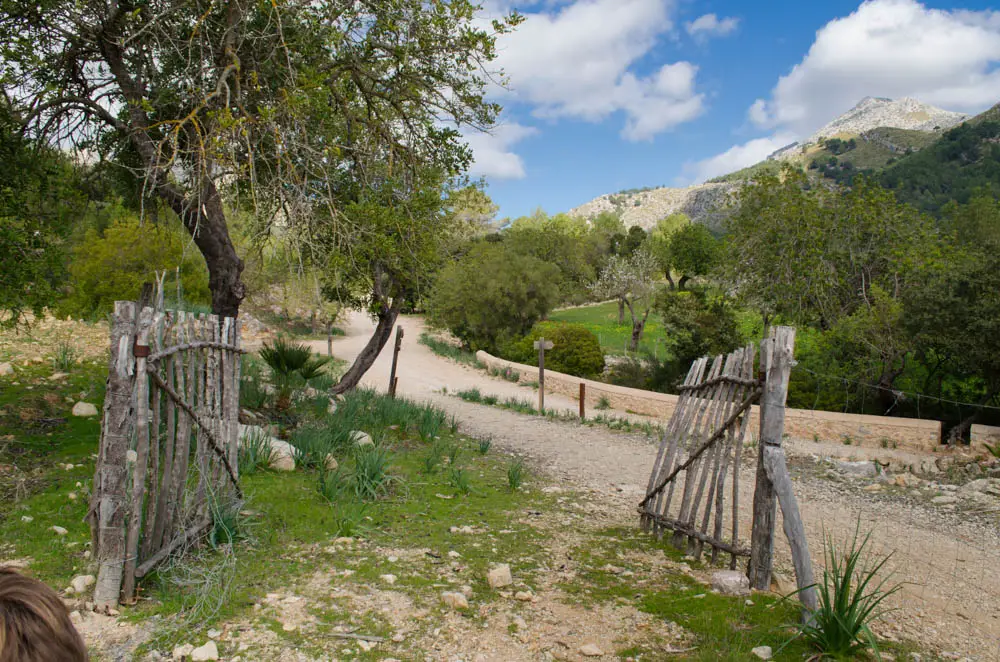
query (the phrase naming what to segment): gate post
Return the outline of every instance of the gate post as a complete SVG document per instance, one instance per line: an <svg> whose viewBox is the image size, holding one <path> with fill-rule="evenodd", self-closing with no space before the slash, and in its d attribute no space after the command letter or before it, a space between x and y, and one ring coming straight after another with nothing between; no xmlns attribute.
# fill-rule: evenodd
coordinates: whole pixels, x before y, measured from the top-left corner
<svg viewBox="0 0 1000 662"><path fill-rule="evenodd" d="M761 342L761 369L766 379L764 390L760 400L760 426L756 485L754 494L751 542L751 555L748 572L751 588L759 590L768 590L770 586L773 560L774 534L777 504L775 488L766 470L764 460L766 447L781 447L784 421L784 411L793 353L795 329L791 327L772 328L771 336Z"/></svg>
<svg viewBox="0 0 1000 662"><path fill-rule="evenodd" d="M388 387L388 394L390 398L395 398L397 385L398 381L396 375L398 356L401 349L401 344L404 334L402 326L398 324L393 352Z"/></svg>

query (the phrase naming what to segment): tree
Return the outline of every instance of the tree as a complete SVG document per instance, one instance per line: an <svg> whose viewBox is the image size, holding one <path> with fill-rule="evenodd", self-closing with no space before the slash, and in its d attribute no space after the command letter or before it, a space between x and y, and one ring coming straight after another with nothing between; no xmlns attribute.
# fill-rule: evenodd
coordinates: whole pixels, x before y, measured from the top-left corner
<svg viewBox="0 0 1000 662"><path fill-rule="evenodd" d="M648 236L646 232L642 227L636 225L630 227L626 234L624 242L619 251L619 255L630 256L646 243Z"/></svg>
<svg viewBox="0 0 1000 662"><path fill-rule="evenodd" d="M670 237L669 249L672 268L681 274L676 288L683 291L687 282L693 277L706 275L715 268L720 256L720 243L704 225L696 224L687 224L676 230Z"/></svg>
<svg viewBox="0 0 1000 662"><path fill-rule="evenodd" d="M594 279L599 265L604 255L600 238L592 232L585 220L561 214L550 217L540 211L529 217L516 219L502 234L504 244L511 250L522 255L528 255L557 266L562 275L558 281L562 301L578 303L585 298L587 285Z"/></svg>
<svg viewBox="0 0 1000 662"><path fill-rule="evenodd" d="M152 0L142 3L4 0L0 18L0 78L7 98L12 99L26 131L51 144L85 149L134 172L150 205L172 210L187 229L207 263L214 312L236 317L246 289L240 277L244 266L230 237L230 210L248 208L265 228L308 226L304 234L325 237L324 248L352 248L328 260L349 268L345 280L360 287L365 280L379 325L372 339L386 338L395 319L393 293L412 288L410 281L388 284L387 279L400 274L372 257L381 239L345 211L354 203L371 208L375 198L402 224L411 217L406 208L413 195L422 209L429 179L448 180L467 170L471 156L456 127L490 129L501 107L484 99L497 37L521 21L516 13L492 23L492 31L479 27L471 1L376 0L263 3ZM365 260L353 262L359 242L369 242ZM374 357L365 351L359 367ZM355 303L366 296L352 292Z"/></svg>
<svg viewBox="0 0 1000 662"><path fill-rule="evenodd" d="M427 300L427 311L430 322L438 327L448 329L470 349L496 352L501 344L524 335L551 310L558 297L558 268L533 257L516 253L501 243L482 242L460 259L446 265L440 270Z"/></svg>
<svg viewBox="0 0 1000 662"><path fill-rule="evenodd" d="M15 126L5 108L0 107L0 328L22 324L26 311L40 315L45 307L52 305L61 293L60 286L65 281L65 247L72 220L82 214L87 204L74 182L75 176L69 163L56 152L25 140L18 135Z"/></svg>
<svg viewBox="0 0 1000 662"><path fill-rule="evenodd" d="M597 297L618 299L620 313L619 324L623 323L621 312L623 306L628 308L632 324L632 332L629 347L630 351L637 351L654 300L655 288L654 276L657 266L656 260L648 250L641 248L628 257L618 255L610 257L600 276L590 287Z"/></svg>
<svg viewBox="0 0 1000 662"><path fill-rule="evenodd" d="M675 289L676 286L671 273L674 266L673 255L671 251L671 239L674 233L691 223L690 218L683 213L677 212L659 220L650 234L650 249L657 261L666 278L671 289Z"/></svg>
<svg viewBox="0 0 1000 662"><path fill-rule="evenodd" d="M742 344L743 340L740 333L733 307L729 301L721 297L710 297L702 291L662 291L656 298L654 307L663 322L665 340L670 358L657 368L659 373L652 376L656 386L675 388L683 378L693 361L701 357L729 353Z"/></svg>

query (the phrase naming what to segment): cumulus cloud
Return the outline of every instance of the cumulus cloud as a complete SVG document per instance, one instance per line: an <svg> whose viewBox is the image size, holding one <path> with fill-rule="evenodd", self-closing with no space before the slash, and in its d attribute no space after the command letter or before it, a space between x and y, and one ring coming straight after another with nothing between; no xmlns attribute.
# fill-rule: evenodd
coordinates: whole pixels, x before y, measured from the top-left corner
<svg viewBox="0 0 1000 662"><path fill-rule="evenodd" d="M868 0L849 16L832 20L817 32L815 41L802 61L778 81L769 100L757 100L748 113L752 122L762 127L780 127L805 135L851 107L864 96L911 97L952 110L975 111L997 102L1000 88L1000 12L932 9L915 0Z"/></svg>
<svg viewBox="0 0 1000 662"><path fill-rule="evenodd" d="M463 136L473 152L474 162L470 169L469 174L476 177L481 176L502 180L521 179L526 176L525 166L522 158L511 150L516 143L537 133L537 129L516 123L501 124L491 133L468 133Z"/></svg>
<svg viewBox="0 0 1000 662"><path fill-rule="evenodd" d="M791 133L778 133L770 136L755 139L743 144L734 146L722 153L700 161L689 163L684 165L685 183L701 183L711 178L730 173L762 161L769 155L782 147L794 142L795 138Z"/></svg>
<svg viewBox="0 0 1000 662"><path fill-rule="evenodd" d="M727 17L720 19L713 13L709 13L701 16L694 20L685 23L685 30L689 35L698 40L703 40L715 36L719 37L726 36L734 32L737 28L739 24L739 19L734 17Z"/></svg>
<svg viewBox="0 0 1000 662"><path fill-rule="evenodd" d="M1000 11L941 10L929 8L915 0L868 0L850 15L832 20L820 29L806 56L786 75L781 76L768 99L757 99L746 112L751 125L772 130L772 135L735 146L721 154L685 166L685 172L696 182L751 165L786 144L806 137L868 96L897 98L910 97L951 110L978 112L1000 100Z"/></svg>
<svg viewBox="0 0 1000 662"><path fill-rule="evenodd" d="M673 26L670 15L671 0L579 0L570 4L542 4L537 12L525 14L527 19L517 30L499 39L497 65L503 68L510 81L509 89L499 95L528 104L535 116L548 119L565 118L601 121L618 112L626 114L622 135L627 140L645 140L699 115L703 110L703 96L695 90L696 67L688 62L668 63L649 75L639 76L633 68Z"/></svg>

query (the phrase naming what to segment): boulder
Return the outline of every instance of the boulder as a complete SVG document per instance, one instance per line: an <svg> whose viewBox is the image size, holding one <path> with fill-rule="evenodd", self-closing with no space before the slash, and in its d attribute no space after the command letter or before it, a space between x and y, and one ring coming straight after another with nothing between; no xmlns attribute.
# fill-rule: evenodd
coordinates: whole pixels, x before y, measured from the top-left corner
<svg viewBox="0 0 1000 662"><path fill-rule="evenodd" d="M361 447L374 446L374 442L370 435L362 431L353 431L351 434L351 438L356 446Z"/></svg>
<svg viewBox="0 0 1000 662"><path fill-rule="evenodd" d="M798 589L796 582L780 572L774 571L772 574L770 589L774 593L785 596L795 593Z"/></svg>
<svg viewBox="0 0 1000 662"><path fill-rule="evenodd" d="M76 417L94 417L99 415L99 413L96 406L90 403L80 401L75 404L72 409L72 415Z"/></svg>
<svg viewBox="0 0 1000 662"><path fill-rule="evenodd" d="M282 440L271 438L270 441L271 453L270 468L279 471L294 471L295 467L295 461L294 457L295 449L291 444Z"/></svg>
<svg viewBox="0 0 1000 662"><path fill-rule="evenodd" d="M217 646L215 642L210 640L210 641L200 647L196 648L191 651L191 658L192 662L205 662L219 659L219 654Z"/></svg>
<svg viewBox="0 0 1000 662"><path fill-rule="evenodd" d="M96 579L93 575L81 575L74 578L71 582L71 586L76 594L82 594L91 586L95 583Z"/></svg>
<svg viewBox="0 0 1000 662"><path fill-rule="evenodd" d="M328 454L325 459L325 467L327 471L335 471L339 468L339 464L336 458L332 454Z"/></svg>
<svg viewBox="0 0 1000 662"><path fill-rule="evenodd" d="M172 660L182 660L187 657L189 657L194 649L194 646L190 644L183 644L175 647L172 652Z"/></svg>
<svg viewBox="0 0 1000 662"><path fill-rule="evenodd" d="M495 589L513 585L513 580L509 564L499 564L488 571L487 576L488 583L491 589Z"/></svg>
<svg viewBox="0 0 1000 662"><path fill-rule="evenodd" d="M464 594L457 592L443 592L441 595L442 602L450 608L456 610L469 608L468 600Z"/></svg>
<svg viewBox="0 0 1000 662"><path fill-rule="evenodd" d="M723 595L734 596L741 596L750 594L749 579L745 574L739 571L727 570L713 572L711 583L712 589Z"/></svg>
<svg viewBox="0 0 1000 662"><path fill-rule="evenodd" d="M14 369L11 363L5 362L0 364L0 376L10 376L14 375Z"/></svg>
<svg viewBox="0 0 1000 662"><path fill-rule="evenodd" d="M946 505L953 504L958 502L958 497L954 495L941 495L931 499L931 502L936 505Z"/></svg>
<svg viewBox="0 0 1000 662"><path fill-rule="evenodd" d="M335 399L331 398L328 405L327 412L329 414L333 414L336 412L338 404Z"/></svg>

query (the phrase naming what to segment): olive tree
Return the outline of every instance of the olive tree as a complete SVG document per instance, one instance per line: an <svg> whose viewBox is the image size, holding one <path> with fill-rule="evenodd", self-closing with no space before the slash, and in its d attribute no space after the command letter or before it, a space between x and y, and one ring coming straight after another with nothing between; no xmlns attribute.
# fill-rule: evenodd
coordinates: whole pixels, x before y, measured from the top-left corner
<svg viewBox="0 0 1000 662"><path fill-rule="evenodd" d="M140 182L143 206L170 209L181 221L206 260L214 312L235 317L246 292L241 276L244 266L230 235L229 219L236 209L250 210L263 236L275 228L288 232L303 231L342 271L335 281L351 284L353 303L363 302L379 322L372 349L380 349L399 308L394 299L412 285L388 281L408 274L386 265L376 248L383 239L347 208L359 203L369 210L380 203L399 225L419 216L422 229L443 215L426 213L426 194L436 178L439 199L443 199L443 183L467 170L471 156L458 128L491 129L501 108L484 96L492 73L496 35L512 28L521 18L515 13L483 29L474 14L479 7L469 0L427 3L422 0L292 0L280 3L200 0L99 1L95 0L0 0L0 81L27 134L60 147L75 147L90 158L109 159ZM394 241L396 246L415 235L404 229ZM419 198L416 213L408 209L412 197Z"/></svg>
<svg viewBox="0 0 1000 662"><path fill-rule="evenodd" d="M591 290L597 297L618 299L620 306L627 307L631 316L632 332L629 347L630 351L637 351L649 315L652 309L656 293L655 274L658 265L656 259L644 246L627 256L616 255L610 258L596 281L591 284Z"/></svg>

